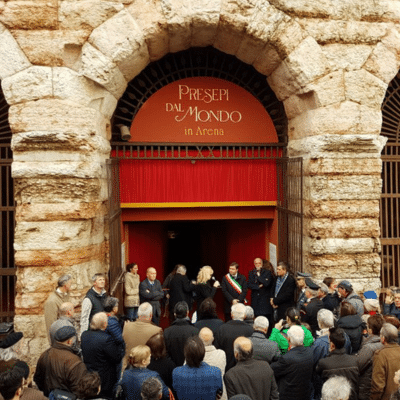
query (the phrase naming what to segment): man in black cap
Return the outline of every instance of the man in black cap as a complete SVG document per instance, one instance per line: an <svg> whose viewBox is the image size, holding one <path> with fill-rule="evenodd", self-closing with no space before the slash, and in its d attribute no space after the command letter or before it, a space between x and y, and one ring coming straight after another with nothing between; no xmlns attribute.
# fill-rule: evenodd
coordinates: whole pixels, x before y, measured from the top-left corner
<svg viewBox="0 0 400 400"><path fill-rule="evenodd" d="M337 288L339 295L341 299L346 301L354 306L356 310L358 315L360 315L360 318L364 313L364 304L360 297L355 293L354 292L353 288L350 282L346 280L342 280L338 285Z"/></svg>
<svg viewBox="0 0 400 400"><path fill-rule="evenodd" d="M318 292L319 286L309 278L305 281L307 282L307 286L305 290L305 293L307 300L303 305L303 307L301 311L302 315L302 321L309 324L313 335L315 338L318 327L317 313L320 309L324 308L323 302L318 297Z"/></svg>
<svg viewBox="0 0 400 400"><path fill-rule="evenodd" d="M296 305L296 307L299 311L301 310L303 305L307 300L307 298L305 294L305 290L307 285L305 280L310 280L311 276L313 276L309 273L303 272L297 272L296 275L296 283L299 290L300 291Z"/></svg>
<svg viewBox="0 0 400 400"><path fill-rule="evenodd" d="M85 365L82 361L80 357L76 355L72 346L76 339L76 331L74 327L64 326L57 331L54 338L56 342L41 355L38 361L34 376L34 380L41 391L48 397L51 391L55 389L59 389L71 392L78 396L78 384L82 376L88 373Z"/></svg>

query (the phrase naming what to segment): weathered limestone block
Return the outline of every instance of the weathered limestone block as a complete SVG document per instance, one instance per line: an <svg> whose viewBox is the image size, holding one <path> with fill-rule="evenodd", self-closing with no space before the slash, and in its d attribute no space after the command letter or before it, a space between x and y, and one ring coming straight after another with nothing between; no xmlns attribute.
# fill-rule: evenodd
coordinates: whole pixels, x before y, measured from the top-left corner
<svg viewBox="0 0 400 400"><path fill-rule="evenodd" d="M46 99L11 106L9 110L9 119L10 125L14 132L24 132L41 131L69 133L94 136L97 135L107 139L107 124L110 122L97 111L89 107L83 107L72 102L64 100Z"/></svg>
<svg viewBox="0 0 400 400"><path fill-rule="evenodd" d="M17 42L14 38L9 31L4 28L0 30L0 79L4 79L14 74L27 68L31 65L29 61L19 46Z"/></svg>
<svg viewBox="0 0 400 400"><path fill-rule="evenodd" d="M278 53L275 48L271 45L266 45L260 52L258 57L255 60L253 65L256 70L266 76L268 76L280 65L282 61Z"/></svg>
<svg viewBox="0 0 400 400"><path fill-rule="evenodd" d="M96 261L97 262L104 262L106 254L106 246L104 242L99 244L95 244L84 247L78 247L73 250L54 250L50 249L42 250L22 250L16 252L16 263L20 269L19 270L19 274L30 274L29 270L34 269L38 274L40 269L45 271L41 274L51 274L52 279L56 279L55 276L59 276L63 274L65 270L69 270L78 264L84 264ZM85 281L79 286L78 284L79 289L86 287L87 282ZM27 269L26 273L21 269Z"/></svg>
<svg viewBox="0 0 400 400"><path fill-rule="evenodd" d="M102 1L86 0L76 1L65 0L60 1L59 10L59 29L66 29L76 30L83 29L93 29L100 25L105 21L124 8L123 4L112 1Z"/></svg>
<svg viewBox="0 0 400 400"><path fill-rule="evenodd" d="M31 30L36 29L57 29L58 5L56 0L36 0L32 1L28 0L12 0L10 1L6 1L5 6L2 13L0 13L0 21L7 27L11 29L15 28Z"/></svg>
<svg viewBox="0 0 400 400"><path fill-rule="evenodd" d="M289 139L294 140L315 135L344 134L342 135L357 134L379 134L381 129L382 117L380 109L372 108L349 101L339 103L312 110L309 110L298 116L289 120L288 128L289 130Z"/></svg>
<svg viewBox="0 0 400 400"><path fill-rule="evenodd" d="M290 141L288 145L288 152L290 157L305 156L312 159L326 158L370 158L379 156L387 140L386 137L378 135L343 135L328 134L315 137L311 136L303 139Z"/></svg>
<svg viewBox="0 0 400 400"><path fill-rule="evenodd" d="M88 246L92 244L101 244L104 240L104 228L93 222L96 220L88 220L84 221L53 221L31 222L19 222L16 227L14 247L16 251L23 250L41 250L45 249L60 250L74 249L80 247Z"/></svg>
<svg viewBox="0 0 400 400"><path fill-rule="evenodd" d="M15 298L15 308L16 314L23 315L38 314L42 311L40 305L44 303L48 296L48 292L38 292L22 293L21 291L22 287L20 288L17 280L17 294ZM26 327L22 330L25 331Z"/></svg>
<svg viewBox="0 0 400 400"><path fill-rule="evenodd" d="M344 74L346 97L346 99L373 108L380 108L386 92L387 86L383 81L363 69L358 71L349 71Z"/></svg>
<svg viewBox="0 0 400 400"><path fill-rule="evenodd" d="M134 18L142 30L148 49L150 61L154 61L160 59L169 52L169 38L167 21L163 13L160 1L155 0L151 1L147 0L136 0L130 4L126 9Z"/></svg>
<svg viewBox="0 0 400 400"><path fill-rule="evenodd" d="M364 67L369 72L388 84L393 78L399 70L400 62L400 57L398 57L389 49L381 43L378 43L365 64Z"/></svg>
<svg viewBox="0 0 400 400"><path fill-rule="evenodd" d="M292 95L284 101L285 112L288 119L292 119L298 115L300 115L308 110L316 109L320 106L317 97L313 91L302 94L296 95ZM340 88L339 85L336 89Z"/></svg>
<svg viewBox="0 0 400 400"><path fill-rule="evenodd" d="M2 85L3 93L9 105L27 101L35 100L43 98L48 98L53 96L52 73L52 69L48 67L33 66L2 80Z"/></svg>
<svg viewBox="0 0 400 400"><path fill-rule="evenodd" d="M391 28L393 29L388 29L387 33L385 37L383 37L381 42L387 49L391 51L396 55L396 56L398 60L400 56L400 32L395 28ZM397 2L399 6L399 12L400 10L400 2ZM399 15L399 23L400 21L400 13Z"/></svg>
<svg viewBox="0 0 400 400"><path fill-rule="evenodd" d="M236 56L245 63L252 64L260 57L260 53L262 53L267 43L272 39L273 35L280 24L284 21L289 22L290 18L272 6L267 2L263 2L258 4L255 12L249 21L248 25L246 27L246 33L241 43ZM278 57L280 62L280 57Z"/></svg>
<svg viewBox="0 0 400 400"><path fill-rule="evenodd" d="M109 58L88 43L83 46L82 53L80 72L78 73L89 78L103 86L118 99L122 96L127 86L127 82L124 76L115 63Z"/></svg>
<svg viewBox="0 0 400 400"><path fill-rule="evenodd" d="M192 23L191 46L194 47L205 47L213 44L216 37L220 16L221 8L221 0L191 0L192 14Z"/></svg>
<svg viewBox="0 0 400 400"><path fill-rule="evenodd" d="M83 30L37 30L33 31L25 30L13 30L12 33L22 50L26 55L32 64L44 66L74 66L80 56L81 50L91 31Z"/></svg>
<svg viewBox="0 0 400 400"><path fill-rule="evenodd" d="M393 22L398 24L400 21L400 3L397 1L388 1L387 3L386 1L386 6L382 19L384 21L388 21Z"/></svg>
<svg viewBox="0 0 400 400"><path fill-rule="evenodd" d="M326 175L363 175L367 174L380 176L382 169L382 161L378 153L375 158L355 158L351 159L347 158L303 158L303 170L304 174L309 176Z"/></svg>
<svg viewBox="0 0 400 400"><path fill-rule="evenodd" d="M318 19L299 19L297 20L304 30L320 44L329 44L333 43L348 44L376 44L386 35L388 28L387 24L369 22L336 20Z"/></svg>
<svg viewBox="0 0 400 400"><path fill-rule="evenodd" d="M136 75L140 73L149 62L149 56L147 46L145 42L143 32L131 14L124 9L109 19L93 31L89 38L90 43L115 63L128 82L133 79Z"/></svg>
<svg viewBox="0 0 400 400"><path fill-rule="evenodd" d="M331 200L319 201L308 200L303 202L303 210L305 217L316 218L330 218L334 219L345 218L379 218L379 206L380 208L379 200L337 200L329 201Z"/></svg>
<svg viewBox="0 0 400 400"><path fill-rule="evenodd" d="M161 6L168 25L170 52L176 52L190 48L192 34L191 30L192 14L191 2L179 0L161 0Z"/></svg>
<svg viewBox="0 0 400 400"><path fill-rule="evenodd" d="M378 238L351 238L347 239L339 238L330 238L318 240L318 239L307 238L306 242L306 246L312 256L328 255L352 254L369 253L378 253L380 250L380 242Z"/></svg>
<svg viewBox="0 0 400 400"><path fill-rule="evenodd" d="M348 71L361 69L370 55L373 49L373 45L363 44L349 44L333 43L331 44L326 44L321 47L324 54L330 65L332 70L340 70L342 69Z"/></svg>
<svg viewBox="0 0 400 400"><path fill-rule="evenodd" d="M324 55L320 47L313 38L307 36L300 44L267 79L271 87L279 99L282 100L288 97L298 88L303 88L308 84L325 75L329 71L329 67ZM289 81L294 80L294 82Z"/></svg>
<svg viewBox="0 0 400 400"><path fill-rule="evenodd" d="M80 201L84 202L105 201L108 197L107 181L96 179L64 179L53 178L51 179L17 179L14 181L15 187L15 199L19 205L32 202L39 203L63 203L67 201Z"/></svg>
<svg viewBox="0 0 400 400"><path fill-rule="evenodd" d="M326 218L324 219L312 219L307 222L307 233L312 238L318 239L341 238L364 238L379 237L380 234L379 219L338 219Z"/></svg>
<svg viewBox="0 0 400 400"><path fill-rule="evenodd" d="M369 254L361 254L349 255L343 254L333 255L311 256L308 259L308 265L315 278L323 280L325 277L333 275L338 283L341 279L358 278L361 276L379 278L380 267L381 263L379 254L375 253Z"/></svg>
<svg viewBox="0 0 400 400"><path fill-rule="evenodd" d="M101 86L85 77L81 76L74 71L68 68L57 68L53 68L53 94L55 98L68 100L81 105L90 107L100 112L107 118L111 118L116 107L117 103L117 99L110 93Z"/></svg>
<svg viewBox="0 0 400 400"><path fill-rule="evenodd" d="M381 192L382 184L380 176L370 175L341 176L324 176L304 177L304 187L306 188L304 192L304 198L307 200L322 200L353 200L357 199L364 200L374 200L379 199Z"/></svg>
<svg viewBox="0 0 400 400"><path fill-rule="evenodd" d="M214 43L214 47L228 54L236 55L241 42L244 36L246 27L254 13L257 11L257 0L221 0L221 15L216 39Z"/></svg>

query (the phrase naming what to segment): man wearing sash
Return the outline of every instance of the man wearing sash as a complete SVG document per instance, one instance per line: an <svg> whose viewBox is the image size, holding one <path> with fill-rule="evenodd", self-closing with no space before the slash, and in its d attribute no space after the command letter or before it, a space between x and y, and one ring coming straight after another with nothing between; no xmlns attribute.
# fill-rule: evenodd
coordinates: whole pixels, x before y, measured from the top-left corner
<svg viewBox="0 0 400 400"><path fill-rule="evenodd" d="M229 273L222 278L221 286L222 292L224 296L224 314L226 322L231 320L231 306L238 303L244 303L247 292L247 282L245 277L237 272L239 267L238 263L234 262L229 265Z"/></svg>

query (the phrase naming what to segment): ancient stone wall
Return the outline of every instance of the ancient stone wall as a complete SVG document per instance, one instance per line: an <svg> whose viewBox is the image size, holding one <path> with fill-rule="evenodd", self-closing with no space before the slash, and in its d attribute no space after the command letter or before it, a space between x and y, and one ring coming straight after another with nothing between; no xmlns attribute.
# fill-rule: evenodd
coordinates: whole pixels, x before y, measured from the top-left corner
<svg viewBox="0 0 400 400"><path fill-rule="evenodd" d="M78 300L90 284L89 278L93 273L107 269L107 232L104 222L107 194L105 162L110 150L110 117L127 85L149 62L192 46L213 46L250 64L265 75L277 96L284 103L289 122L289 155L304 157L305 173L304 197L305 201L305 268L319 277L328 275L350 278L358 289L379 287L379 197L381 190L381 169L380 152L386 140L380 136L381 117L380 106L388 84L398 71L400 63L400 0L356 0L349 2L330 0L127 0L123 1L83 0L0 0L0 79L5 96L10 106L10 122L13 133L12 145L14 153L13 175L16 183L17 223L15 242L18 284L15 326L25 332L27 349L33 360L46 346L42 312L43 302L54 287L58 276L68 272L75 276L74 294Z"/></svg>

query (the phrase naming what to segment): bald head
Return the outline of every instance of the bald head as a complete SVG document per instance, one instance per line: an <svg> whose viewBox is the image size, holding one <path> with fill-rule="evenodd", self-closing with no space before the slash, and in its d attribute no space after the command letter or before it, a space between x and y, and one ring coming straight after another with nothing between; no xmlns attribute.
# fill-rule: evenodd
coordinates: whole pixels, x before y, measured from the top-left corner
<svg viewBox="0 0 400 400"><path fill-rule="evenodd" d="M234 342L234 354L237 361L245 361L252 358L253 352L253 346L251 340L248 338L242 336L237 338Z"/></svg>
<svg viewBox="0 0 400 400"><path fill-rule="evenodd" d="M213 332L207 327L205 327L200 330L199 335L200 338L203 342L205 346L211 346L214 340Z"/></svg>
<svg viewBox="0 0 400 400"><path fill-rule="evenodd" d="M151 267L149 267L146 274L149 281L151 282L155 281L157 273L155 268Z"/></svg>

